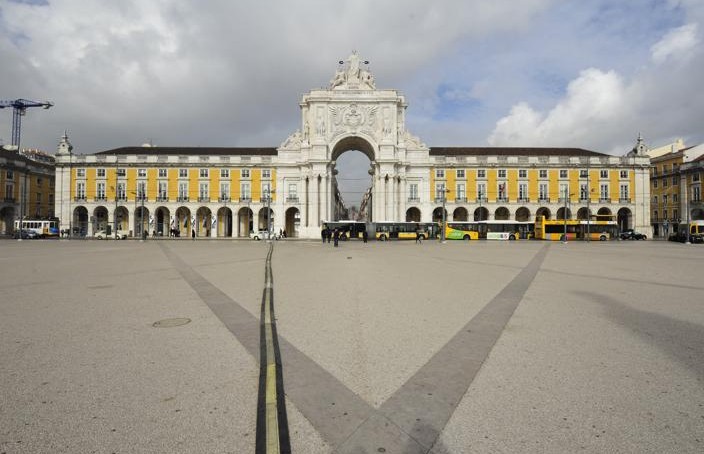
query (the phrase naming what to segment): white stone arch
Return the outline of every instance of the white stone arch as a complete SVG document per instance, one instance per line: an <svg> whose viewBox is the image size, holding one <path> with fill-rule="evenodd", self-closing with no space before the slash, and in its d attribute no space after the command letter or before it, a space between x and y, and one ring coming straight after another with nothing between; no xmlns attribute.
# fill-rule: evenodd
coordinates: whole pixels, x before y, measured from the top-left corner
<svg viewBox="0 0 704 454"><path fill-rule="evenodd" d="M328 143L328 159L330 163L335 161L344 153L351 150L357 150L365 154L373 164L378 160L379 150L379 146L375 139L362 131L355 133L346 133L336 138L332 141Z"/></svg>

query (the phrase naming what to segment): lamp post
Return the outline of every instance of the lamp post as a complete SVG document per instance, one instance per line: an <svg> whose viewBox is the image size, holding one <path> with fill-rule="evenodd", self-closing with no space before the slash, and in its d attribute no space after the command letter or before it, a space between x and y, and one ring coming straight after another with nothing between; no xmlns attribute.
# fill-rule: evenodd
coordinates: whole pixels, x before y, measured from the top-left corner
<svg viewBox="0 0 704 454"><path fill-rule="evenodd" d="M118 200L118 195L116 187L111 186L111 190L113 190L115 195L115 207L113 217L113 222L114 224L113 229L113 233L116 239L117 237L117 220Z"/></svg>
<svg viewBox="0 0 704 454"><path fill-rule="evenodd" d="M272 234L271 210L271 202L272 194L276 191L269 188L266 191L267 213L267 236L269 241L271 240Z"/></svg>
<svg viewBox="0 0 704 454"><path fill-rule="evenodd" d="M446 208L445 210L447 195L451 191L447 188L443 187L442 192L442 218L441 239L441 243L446 243L446 238L445 234L446 226Z"/></svg>

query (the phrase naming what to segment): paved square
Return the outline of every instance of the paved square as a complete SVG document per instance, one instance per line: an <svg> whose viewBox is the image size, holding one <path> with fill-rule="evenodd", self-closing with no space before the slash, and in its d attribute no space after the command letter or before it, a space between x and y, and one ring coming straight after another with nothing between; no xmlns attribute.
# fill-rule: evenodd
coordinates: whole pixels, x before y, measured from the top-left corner
<svg viewBox="0 0 704 454"><path fill-rule="evenodd" d="M494 452L701 452L704 448L704 289L700 274L704 247L661 242L551 243L536 242L342 243L339 248L308 241L278 241L273 250L274 305L282 358L292 452L300 453L361 452L428 452L437 453ZM165 240L157 241L0 241L0 322L0 452L204 452L254 453L259 372L259 325L267 246L266 242Z"/></svg>

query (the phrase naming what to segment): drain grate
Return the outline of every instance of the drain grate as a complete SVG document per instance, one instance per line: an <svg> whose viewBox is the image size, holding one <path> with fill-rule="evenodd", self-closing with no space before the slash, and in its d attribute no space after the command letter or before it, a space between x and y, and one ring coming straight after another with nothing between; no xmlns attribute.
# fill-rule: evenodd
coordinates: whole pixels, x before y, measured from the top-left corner
<svg viewBox="0 0 704 454"><path fill-rule="evenodd" d="M186 318L169 318L171 319L166 319L154 322L152 326L158 328L167 328L181 326L190 323L192 319Z"/></svg>

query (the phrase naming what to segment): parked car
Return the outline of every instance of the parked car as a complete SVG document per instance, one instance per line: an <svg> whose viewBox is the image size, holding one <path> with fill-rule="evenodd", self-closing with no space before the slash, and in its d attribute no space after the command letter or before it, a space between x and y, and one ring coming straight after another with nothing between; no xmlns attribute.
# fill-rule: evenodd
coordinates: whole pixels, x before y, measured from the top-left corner
<svg viewBox="0 0 704 454"><path fill-rule="evenodd" d="M96 230L98 231L94 232L93 237L97 239L110 239L114 238L119 240L120 239L126 239L128 235L128 232L119 230L116 235L112 232L109 236L105 230Z"/></svg>
<svg viewBox="0 0 704 454"><path fill-rule="evenodd" d="M684 231L676 232L669 235L668 240L678 242L684 243L688 240L686 230ZM689 241L692 243L704 243L704 236L697 234L691 234L689 237Z"/></svg>
<svg viewBox="0 0 704 454"><path fill-rule="evenodd" d="M257 241L263 239L268 239L269 237L269 232L266 230L260 230L256 232L250 232L250 238ZM280 237L276 234L272 232L271 237L278 240L279 238Z"/></svg>
<svg viewBox="0 0 704 454"><path fill-rule="evenodd" d="M626 229L620 233L620 239L623 240L646 240L647 236L632 229Z"/></svg>
<svg viewBox="0 0 704 454"><path fill-rule="evenodd" d="M17 239L35 239L39 238L39 235L33 230L23 229L22 231L18 230L14 232L14 238Z"/></svg>

